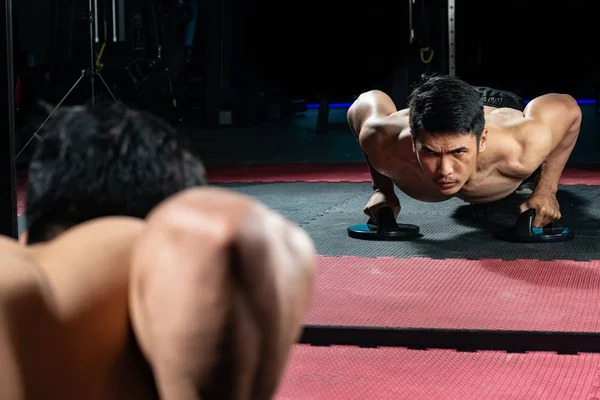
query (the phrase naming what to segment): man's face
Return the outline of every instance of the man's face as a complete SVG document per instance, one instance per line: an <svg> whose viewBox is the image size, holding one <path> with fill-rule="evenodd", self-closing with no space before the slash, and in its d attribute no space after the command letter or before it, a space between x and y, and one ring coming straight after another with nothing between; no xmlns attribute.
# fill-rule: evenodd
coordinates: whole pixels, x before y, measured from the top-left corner
<svg viewBox="0 0 600 400"><path fill-rule="evenodd" d="M440 193L446 195L455 195L475 172L478 154L485 149L486 131L482 136L478 147L475 135L455 134L444 134L432 135L426 132L421 132L418 137L413 143L413 148L423 171L427 177L431 179Z"/></svg>

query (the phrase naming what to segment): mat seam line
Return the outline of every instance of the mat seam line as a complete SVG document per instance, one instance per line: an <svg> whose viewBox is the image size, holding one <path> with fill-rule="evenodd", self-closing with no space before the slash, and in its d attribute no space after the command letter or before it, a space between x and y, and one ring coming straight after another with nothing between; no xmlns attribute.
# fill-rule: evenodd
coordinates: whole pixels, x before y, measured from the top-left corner
<svg viewBox="0 0 600 400"><path fill-rule="evenodd" d="M312 217L307 219L300 222L299 225L302 226L310 225L311 222L313 222L329 213L334 209L342 206L348 204L354 200L364 195L367 190L365 191L350 197L331 206L326 209L320 213Z"/></svg>

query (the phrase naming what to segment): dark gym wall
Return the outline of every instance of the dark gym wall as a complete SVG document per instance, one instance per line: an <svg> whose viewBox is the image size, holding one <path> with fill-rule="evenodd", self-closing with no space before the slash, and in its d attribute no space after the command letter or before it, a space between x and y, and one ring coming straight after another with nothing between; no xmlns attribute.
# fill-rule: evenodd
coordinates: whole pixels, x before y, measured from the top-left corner
<svg viewBox="0 0 600 400"><path fill-rule="evenodd" d="M15 25L15 36L19 38L19 43L20 53L15 54L16 57L25 56L25 61L32 65L37 65L46 63L51 54L52 45L50 45L51 33L51 26L53 19L52 5L53 1L25 0L13 0L13 7L15 12L14 16L21 16Z"/></svg>
<svg viewBox="0 0 600 400"><path fill-rule="evenodd" d="M251 62L259 68L261 79L272 86L278 85L298 96L314 100L320 93L331 92L334 98L344 98L366 89L388 85L392 72L405 55L407 36L407 7L392 4L388 2L356 5L310 0L291 7L289 3L261 0L256 2L258 11L252 19L251 32Z"/></svg>
<svg viewBox="0 0 600 400"><path fill-rule="evenodd" d="M491 8L487 2L476 0L457 0L457 61L458 75L477 85L497 86L522 93L525 97L530 98L540 94L554 91L570 93L580 99L588 99L594 95L599 66L596 53L597 15L594 2L583 0L573 0L558 7L553 3L541 0L505 0L502 5Z"/></svg>
<svg viewBox="0 0 600 400"><path fill-rule="evenodd" d="M407 54L403 44L403 31L407 23L405 11L408 1L362 3L358 6L310 0L292 8L289 3L261 0L257 2L256 30L261 30L253 46L257 60L252 62L262 69L262 77L298 92L313 96L321 91L330 90L342 97L349 92L353 93L378 85L392 73L392 65ZM458 75L478 85L498 86L525 93L527 97L550 91L560 91L572 93L580 98L589 98L597 75L598 63L595 59L596 15L593 1L575 0L559 7L542 0L506 0L490 9L488 2L477 0L456 0L457 39L456 43ZM432 30L444 34L447 28L445 15L438 19L432 18ZM429 5L445 12L447 0L424 0ZM438 47L435 56L436 61L446 59L446 42L443 47Z"/></svg>
<svg viewBox="0 0 600 400"><path fill-rule="evenodd" d="M2 187L0 191L0 235L5 235L11 237L17 237L16 173L15 166L14 135L14 81L12 63L12 7L11 0L2 0L0 15L0 61L0 95L1 99L0 108L1 137L0 146L0 181Z"/></svg>

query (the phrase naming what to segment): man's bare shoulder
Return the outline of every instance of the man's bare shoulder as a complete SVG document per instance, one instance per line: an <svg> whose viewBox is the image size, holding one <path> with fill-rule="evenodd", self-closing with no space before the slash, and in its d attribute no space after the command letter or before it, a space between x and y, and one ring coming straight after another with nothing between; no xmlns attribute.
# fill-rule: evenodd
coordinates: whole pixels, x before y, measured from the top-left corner
<svg viewBox="0 0 600 400"><path fill-rule="evenodd" d="M93 260L99 258L105 258L108 249L117 247L124 248L131 245L143 228L143 220L124 217L106 217L80 224L66 231L54 239L41 244L30 246L24 246L11 238L0 236L0 276L14 275L15 279L20 279L27 275L33 282L46 277L45 269L49 261L60 263L69 259L84 258L88 260ZM10 271L20 271L19 275ZM6 283L8 278L0 280Z"/></svg>
<svg viewBox="0 0 600 400"><path fill-rule="evenodd" d="M544 160L551 150L552 142L552 133L549 126L543 122L532 118L524 118L511 130L515 140L518 144L524 160L535 159L537 164L537 159Z"/></svg>
<svg viewBox="0 0 600 400"><path fill-rule="evenodd" d="M45 277L41 270L39 265L35 259L26 248L15 243L15 246L8 246L7 243L2 243L0 251L0 300L5 300L9 297L17 295L22 296L27 296L35 292L39 294L45 291L46 286Z"/></svg>
<svg viewBox="0 0 600 400"><path fill-rule="evenodd" d="M101 240L115 240L115 236L119 237L136 235L144 226L144 220L139 218L120 216L110 216L95 219L79 224L64 232L61 236L57 237L57 241L71 239L76 237L80 240L95 237Z"/></svg>
<svg viewBox="0 0 600 400"><path fill-rule="evenodd" d="M313 251L312 242L305 232L280 214L258 201L249 196L232 191L213 187L204 187L186 190L172 197L159 206L148 218L148 231L152 230L156 227L164 232L165 240L174 241L181 245L185 242L188 237L202 238L216 245L230 246L241 241L246 242L252 241L257 245L271 246L275 242L284 238L294 243L295 249L300 249L310 255Z"/></svg>
<svg viewBox="0 0 600 400"><path fill-rule="evenodd" d="M280 214L251 197L237 192L214 187L203 187L185 190L165 201L149 215L147 221L150 226L162 225L167 228L174 231L189 231L208 232L214 237L231 238L239 233L239 229L250 222L258 222L260 226L274 221L287 221Z"/></svg>
<svg viewBox="0 0 600 400"><path fill-rule="evenodd" d="M508 110L504 111L499 110L488 116L488 142L500 158L505 161L509 169L529 173L536 169L543 161L550 151L551 135L547 125L537 120L524 117L523 113L515 110Z"/></svg>
<svg viewBox="0 0 600 400"><path fill-rule="evenodd" d="M185 190L171 197L162 203L148 216L147 222L151 228L159 225L175 234L177 232L208 231L215 237L230 236L238 222L246 217L263 211L260 203L248 196L216 187L203 187Z"/></svg>
<svg viewBox="0 0 600 400"><path fill-rule="evenodd" d="M372 118L365 122L363 129L360 134L359 139L361 147L369 154L371 152L378 152L381 146L387 146L401 139L410 137L409 124L409 109L404 109L386 116L376 117Z"/></svg>
<svg viewBox="0 0 600 400"><path fill-rule="evenodd" d="M521 111L508 108L500 108L493 111L487 115L487 121L491 122L492 126L499 127L504 135L509 136L515 140L520 145L525 147L534 146L533 150L539 150L539 146L544 146L546 141L551 138L551 133L547 124L543 121L531 116L527 116Z"/></svg>
<svg viewBox="0 0 600 400"><path fill-rule="evenodd" d="M104 260L108 250L126 249L132 245L142 231L145 224L144 220L135 218L120 217L104 217L88 221L77 225L67 230L53 239L45 243L29 247L30 254L42 264L49 258L75 258L84 257L91 260L97 257Z"/></svg>
<svg viewBox="0 0 600 400"><path fill-rule="evenodd" d="M27 249L19 244L18 241L10 237L4 236L0 236L0 255L5 254L23 253L22 254L28 253Z"/></svg>
<svg viewBox="0 0 600 400"><path fill-rule="evenodd" d="M0 301L16 295L21 296L23 295L28 296L33 292L42 293L45 286L44 276L36 259L28 248L19 244L16 240L4 236L0 236Z"/></svg>
<svg viewBox="0 0 600 400"><path fill-rule="evenodd" d="M118 302L122 293L126 293L131 253L145 226L144 220L125 217L105 217L86 222L69 229L55 238L45 243L28 247L28 252L38 265L56 296L57 307L63 318L77 325L84 319L85 309L89 304L97 302L104 304L109 297Z"/></svg>
<svg viewBox="0 0 600 400"><path fill-rule="evenodd" d="M401 132L409 127L409 109L403 109L386 116L379 116L371 118L365 122L363 129L365 136L370 136L383 135L387 136L392 135L397 135ZM363 134L362 130L360 134Z"/></svg>

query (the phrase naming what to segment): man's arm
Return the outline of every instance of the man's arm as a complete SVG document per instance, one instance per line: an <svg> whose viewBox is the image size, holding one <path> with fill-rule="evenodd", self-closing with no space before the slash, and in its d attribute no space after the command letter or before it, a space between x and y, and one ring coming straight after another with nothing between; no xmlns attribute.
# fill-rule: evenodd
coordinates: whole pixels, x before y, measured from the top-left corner
<svg viewBox="0 0 600 400"><path fill-rule="evenodd" d="M173 197L158 208L147 220L147 228L136 246L132 260L131 315L135 333L143 352L153 369L161 398L184 400L235 398L235 399L272 398L280 380L292 345L297 341L305 314L308 308L314 282L314 249L308 235L282 217L244 196L221 190L204 188L189 191Z"/></svg>
<svg viewBox="0 0 600 400"><path fill-rule="evenodd" d="M531 101L524 110L525 117L538 123L542 123L547 133L545 136L531 135L531 140L536 141L548 155L541 167L541 173L534 192L556 194L561 176L578 138L582 117L582 112L575 99L569 95L561 94L546 94ZM541 148L536 146L538 150Z"/></svg>
<svg viewBox="0 0 600 400"><path fill-rule="evenodd" d="M380 191L386 194L394 194L394 185L391 179L378 172L373 166L368 153L374 154L380 147L381 138L378 134L378 126L377 121L382 118L390 115L397 111L395 105L390 97L381 91L373 90L361 94L348 110L347 116L350 127L352 131L359 143L369 170L372 180L372 186L374 191Z"/></svg>

